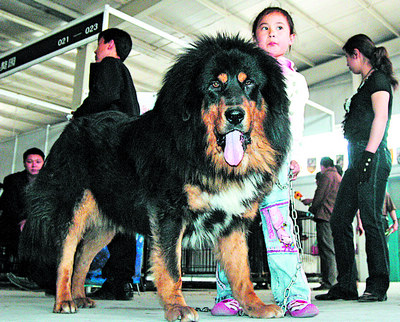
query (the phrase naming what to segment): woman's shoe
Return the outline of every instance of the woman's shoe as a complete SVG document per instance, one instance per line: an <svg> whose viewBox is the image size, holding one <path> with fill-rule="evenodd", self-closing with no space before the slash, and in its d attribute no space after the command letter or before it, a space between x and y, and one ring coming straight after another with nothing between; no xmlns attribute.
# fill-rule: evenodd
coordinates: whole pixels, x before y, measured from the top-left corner
<svg viewBox="0 0 400 322"><path fill-rule="evenodd" d="M347 291L349 290L345 290L338 285L340 284L336 284L331 287L331 288L328 293L324 294L316 295L315 298L317 300L329 301L336 300L356 300L358 299L358 295L356 290L353 292Z"/></svg>
<svg viewBox="0 0 400 322"><path fill-rule="evenodd" d="M358 302L379 302L385 301L387 300L387 296L385 293L383 296L379 296L365 291L363 295L359 297Z"/></svg>

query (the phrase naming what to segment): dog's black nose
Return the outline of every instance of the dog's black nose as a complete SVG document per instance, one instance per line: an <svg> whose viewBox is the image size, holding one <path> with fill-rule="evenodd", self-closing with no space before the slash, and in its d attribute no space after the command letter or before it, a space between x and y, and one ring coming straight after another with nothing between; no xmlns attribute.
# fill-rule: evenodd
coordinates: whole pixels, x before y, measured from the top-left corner
<svg viewBox="0 0 400 322"><path fill-rule="evenodd" d="M234 125L240 124L243 121L245 114L243 110L238 108L231 108L233 109L229 109L225 112L225 116L228 121L229 122Z"/></svg>

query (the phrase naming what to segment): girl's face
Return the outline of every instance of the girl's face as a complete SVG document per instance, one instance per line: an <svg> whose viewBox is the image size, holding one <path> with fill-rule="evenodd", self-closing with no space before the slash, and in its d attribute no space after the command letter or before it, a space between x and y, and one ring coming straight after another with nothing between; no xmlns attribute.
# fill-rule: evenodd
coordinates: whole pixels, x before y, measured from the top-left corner
<svg viewBox="0 0 400 322"><path fill-rule="evenodd" d="M290 33L290 27L288 22L286 18L282 13L278 12L273 12L264 16L260 21L257 27L256 32L256 41L258 46L263 49L267 52L273 57L278 58L284 55L293 43L295 35Z"/></svg>

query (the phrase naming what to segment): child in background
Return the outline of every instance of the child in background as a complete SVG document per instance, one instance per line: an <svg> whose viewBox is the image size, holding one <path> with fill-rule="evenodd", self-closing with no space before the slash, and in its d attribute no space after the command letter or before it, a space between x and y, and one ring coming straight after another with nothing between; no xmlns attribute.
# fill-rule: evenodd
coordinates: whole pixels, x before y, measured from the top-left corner
<svg viewBox="0 0 400 322"><path fill-rule="evenodd" d="M260 212L262 220L263 231L268 257L268 262L271 275L271 286L273 295L276 302L288 315L295 317L312 317L319 313L318 308L310 302L311 292L304 271L299 263L299 253L293 231L293 223L289 215L290 194L289 187L289 180L294 180L300 170L298 163L292 159L289 165L290 156L284 162L272 191L260 204ZM253 37L259 47L278 60L286 79L286 90L290 103L289 110L293 140L291 152L299 148L304 126L304 107L309 95L307 85L304 77L295 71L293 62L283 56L289 50L295 38L294 23L289 13L278 7L268 7L259 13L253 24L252 31ZM216 303L211 311L211 315L236 315L241 309L239 303L233 297L229 282L222 268L218 265L216 274L217 280L217 292ZM292 171L292 177L289 179L289 171Z"/></svg>

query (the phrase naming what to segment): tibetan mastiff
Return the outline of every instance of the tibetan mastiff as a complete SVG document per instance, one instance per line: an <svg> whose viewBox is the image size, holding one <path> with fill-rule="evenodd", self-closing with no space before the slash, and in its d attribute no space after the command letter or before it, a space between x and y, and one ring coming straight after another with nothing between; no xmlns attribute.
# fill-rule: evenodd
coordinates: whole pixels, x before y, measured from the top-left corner
<svg viewBox="0 0 400 322"><path fill-rule="evenodd" d="M208 244L214 246L217 259L226 272L235 297L249 316L265 318L282 316L282 310L276 305L266 305L256 296L250 278L246 237L249 226L257 214L259 202L270 191L279 168L287 153L290 143L288 108L284 77L277 62L254 44L237 36L218 35L214 37L203 37L180 55L165 76L154 109L134 120L116 112L106 112L72 121L65 129L52 148L38 177L27 193L28 217L22 236L20 251L24 259L34 264L36 280L56 274L56 297L53 311L59 313L75 313L79 307L94 307L96 303L85 295L84 283L90 264L97 253L112 240L116 232L145 234L151 237L151 271L168 320L197 321L199 317L197 312L186 304L182 293L181 266L181 247L197 247Z"/></svg>

